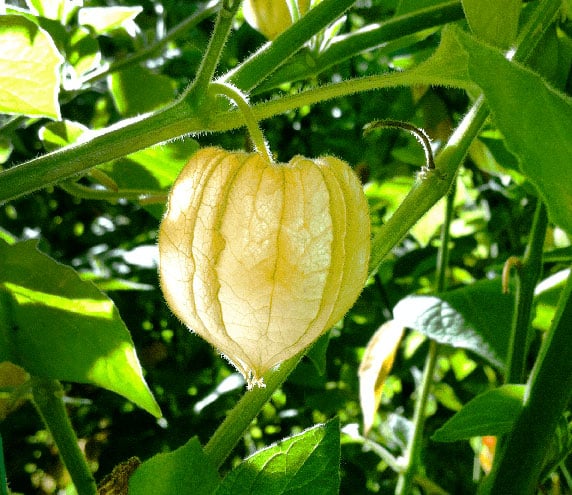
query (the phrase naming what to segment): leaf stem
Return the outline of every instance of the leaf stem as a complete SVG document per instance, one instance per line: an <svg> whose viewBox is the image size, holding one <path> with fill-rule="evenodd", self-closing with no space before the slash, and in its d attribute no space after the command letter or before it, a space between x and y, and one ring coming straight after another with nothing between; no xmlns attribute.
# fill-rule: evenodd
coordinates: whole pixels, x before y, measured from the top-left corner
<svg viewBox="0 0 572 495"><path fill-rule="evenodd" d="M4 453L2 437L0 433L0 495L8 495L7 477L4 459Z"/></svg>
<svg viewBox="0 0 572 495"><path fill-rule="evenodd" d="M69 472L78 494L83 495L96 495L97 490L95 481L79 447L77 439L62 401L63 389L60 383L56 380L32 376L31 385L34 403L51 434L57 446L62 460Z"/></svg>

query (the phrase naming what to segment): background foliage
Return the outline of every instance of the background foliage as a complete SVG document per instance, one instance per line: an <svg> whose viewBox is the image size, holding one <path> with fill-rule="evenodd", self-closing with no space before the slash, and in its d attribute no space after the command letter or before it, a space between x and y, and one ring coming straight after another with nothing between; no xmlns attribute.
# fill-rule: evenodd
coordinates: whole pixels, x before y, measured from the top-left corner
<svg viewBox="0 0 572 495"><path fill-rule="evenodd" d="M220 471L226 480L217 493L284 493L249 484L248 472L266 472L271 459L283 470L279 453L239 462L269 444L308 430L305 436L288 439L283 451L300 450L308 457L295 457L310 474L298 483L314 480L328 493L394 493L398 479L394 463L407 453L428 355L434 355L414 486L418 493L474 493L490 463L490 435L507 435L521 411L524 386L555 315L570 265L572 137L570 3L564 0L558 16L550 15L538 29L543 34L514 65L500 53L522 42L551 2L439 1L375 0L356 2L329 32L323 32L250 92L250 100L266 118L261 125L275 155L284 162L296 154L312 157L331 153L351 163L362 180L369 201L374 234L379 233L413 187L426 158L415 137L394 128L363 133L364 125L382 119L407 121L427 130L438 153L483 91L492 113L469 148L451 191L446 197L418 221L411 212L413 228L384 256L353 309L303 360L264 406ZM209 101L175 134L172 121L145 134L124 134L128 149L109 157L106 146L69 157L80 164L84 158L97 167L82 179L46 167L37 181L43 188L16 189L19 180L0 172L0 227L1 338L0 342L1 430L9 488L15 493L74 493L52 438L30 400L30 384L25 373L64 381L64 402L88 462L98 481L131 456L146 460L159 453L201 457L201 448L245 392L243 380L209 345L183 327L168 310L158 288L156 234L168 188L190 155L200 146L216 144L230 150L251 147L246 132L223 104ZM90 142L106 128L171 104L199 74L218 8L217 2L160 1L50 1L9 2L0 20L0 157L6 170L74 142ZM363 437L359 370L368 343L379 327L395 318L406 328L384 383L368 438ZM565 493L572 489L568 399L565 392L541 481L543 493ZM234 70L267 41L237 13L215 75ZM264 109L293 95L331 83L388 74L387 84L376 78L367 92L359 83L334 99L318 93L307 101L288 103L275 114ZM506 260L527 253L522 262L535 264L528 308L516 307L527 281L518 279L503 296L500 279ZM520 343L511 338L515 312L528 316L533 302L531 329ZM259 72L238 70L233 81L244 91ZM201 464L181 472L177 482L192 487ZM522 349L522 373L514 369L513 348ZM555 381L570 383L565 367L555 369ZM572 356L569 338L559 350L562 361ZM331 453L341 451L339 479L330 476L338 467ZM473 411L462 407L477 396L484 402ZM448 246L448 268L442 268L443 242ZM185 137L147 148L161 140L188 133ZM542 227L544 201L550 220ZM103 354L109 358L102 367L94 366ZM218 486L214 469L208 486ZM444 223L451 237L439 237ZM18 331L18 343L8 336Z"/></svg>

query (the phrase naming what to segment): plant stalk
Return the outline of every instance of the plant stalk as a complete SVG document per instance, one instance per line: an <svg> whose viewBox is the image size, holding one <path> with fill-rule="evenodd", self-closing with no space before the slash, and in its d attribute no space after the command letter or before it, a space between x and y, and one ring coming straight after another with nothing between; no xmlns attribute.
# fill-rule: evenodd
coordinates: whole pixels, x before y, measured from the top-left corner
<svg viewBox="0 0 572 495"><path fill-rule="evenodd" d="M69 473L77 491L78 495L96 495L97 491L96 483L87 464L84 456L79 448L77 439L62 401L63 389L60 383L56 380L32 376L31 385L33 396L33 401L56 444L61 458Z"/></svg>
<svg viewBox="0 0 572 495"><path fill-rule="evenodd" d="M395 495L406 495L410 493L418 471L423 441L423 436L427 403L432 385L437 361L441 345L431 339L419 390L414 412L413 423L413 431L407 449L405 469L399 475ZM440 235L440 244L437 256L435 290L438 295L446 289L446 282L448 269L449 255L450 226L453 218L453 207L456 187L453 187L447 196L445 207L445 216Z"/></svg>
<svg viewBox="0 0 572 495"><path fill-rule="evenodd" d="M561 294L553 323L546 336L526 386L523 409L510 433L503 443L501 450L496 453L497 460L490 474L479 488L479 495L530 495L536 492L537 485L557 424L572 398L572 341L570 337L572 328L572 271Z"/></svg>
<svg viewBox="0 0 572 495"><path fill-rule="evenodd" d="M265 388L254 388L246 392L235 406L227 415L224 420L204 447L204 452L211 462L217 469L221 467L253 420L258 414L263 406L270 398L274 392L286 379L295 368L307 350L280 364L279 368L272 370L264 379L266 385Z"/></svg>
<svg viewBox="0 0 572 495"><path fill-rule="evenodd" d="M547 214L545 204L538 198L532 229L522 262L516 269L516 279L515 302L511 332L508 350L506 383L525 383L525 372L530 326L533 308L534 291L542 270L542 256L547 224Z"/></svg>

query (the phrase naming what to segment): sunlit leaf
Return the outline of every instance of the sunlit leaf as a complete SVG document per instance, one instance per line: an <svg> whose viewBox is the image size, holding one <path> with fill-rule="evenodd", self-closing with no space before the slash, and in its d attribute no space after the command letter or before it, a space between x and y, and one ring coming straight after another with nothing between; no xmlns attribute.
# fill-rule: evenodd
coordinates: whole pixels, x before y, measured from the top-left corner
<svg viewBox="0 0 572 495"><path fill-rule="evenodd" d="M60 119L60 110L58 100L60 80L59 72L63 59L48 33L32 22L22 16L14 15L0 16L0 113L19 114L35 117L46 117Z"/></svg>
<svg viewBox="0 0 572 495"><path fill-rule="evenodd" d="M340 440L339 421L335 419L325 424L312 427L271 447L261 450L243 462L226 476L215 495L296 495L312 494L333 495L339 493L340 479L339 465L340 459Z"/></svg>
<svg viewBox="0 0 572 495"><path fill-rule="evenodd" d="M466 49L469 59L469 69L472 79L481 87L498 126L505 138L509 149L519 158L522 172L536 187L540 195L547 206L550 218L568 233L572 234L572 176L561 172L572 167L572 142L569 131L572 127L572 98L559 92L551 86L539 75L524 67L506 59L499 51L478 42L459 31L458 38ZM542 116L541 126L536 118L523 118L523 116Z"/></svg>
<svg viewBox="0 0 572 495"><path fill-rule="evenodd" d="M35 240L10 245L0 242L0 287L3 293L0 308L2 325L0 329L0 361L10 361L36 376L68 381L89 383L103 387L124 396L152 414L160 417L160 410L144 380L141 368L130 336L113 302L90 282L82 281L76 272L70 268L60 264L37 250Z"/></svg>
<svg viewBox="0 0 572 495"><path fill-rule="evenodd" d="M375 333L368 343L359 369L360 389L360 402L364 423L364 435L368 434L373 424L376 412L380 402L385 381L391 371L397 350L405 329L392 319L382 325Z"/></svg>
<svg viewBox="0 0 572 495"><path fill-rule="evenodd" d="M121 27L125 27L128 23L133 21L136 16L144 9L140 6L132 7L112 6L114 7L85 7L80 9L78 13L78 23L81 25L86 25L91 27L98 34L106 33Z"/></svg>

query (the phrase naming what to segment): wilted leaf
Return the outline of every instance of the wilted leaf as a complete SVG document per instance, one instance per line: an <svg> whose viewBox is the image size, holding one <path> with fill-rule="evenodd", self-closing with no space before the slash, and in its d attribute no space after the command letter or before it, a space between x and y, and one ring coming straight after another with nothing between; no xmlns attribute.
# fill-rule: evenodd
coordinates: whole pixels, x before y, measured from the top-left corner
<svg viewBox="0 0 572 495"><path fill-rule="evenodd" d="M373 424L374 418L381 399L384 383L391 370L397 350L405 329L394 320L390 320L383 324L375 333L368 343L359 369L360 389L360 403L364 420L364 435L367 435Z"/></svg>

